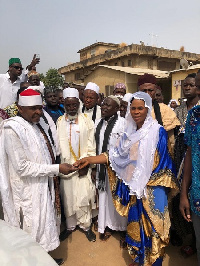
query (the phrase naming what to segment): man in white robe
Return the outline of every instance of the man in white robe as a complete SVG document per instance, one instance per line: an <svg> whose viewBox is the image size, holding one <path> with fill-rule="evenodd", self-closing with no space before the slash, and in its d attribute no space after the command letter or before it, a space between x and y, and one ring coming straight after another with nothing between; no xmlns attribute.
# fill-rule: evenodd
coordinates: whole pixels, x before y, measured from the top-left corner
<svg viewBox="0 0 200 266"><path fill-rule="evenodd" d="M97 153L100 154L103 152L108 151L111 146L115 146L116 142L119 140L120 136L124 133L126 125L125 119L117 115L119 109L120 103L119 99L115 96L108 96L103 102L101 108L102 119L96 123L96 137ZM97 182L97 186L99 190L99 204L98 227L98 231L101 233L100 237L103 241L110 237L111 234L109 229L120 231L126 231L127 225L127 218L119 215L115 209L112 199L107 173L105 168L104 173L104 181L100 176L101 169L99 164L97 167L97 177L96 175ZM110 133L105 131L110 127Z"/></svg>
<svg viewBox="0 0 200 266"><path fill-rule="evenodd" d="M90 82L86 85L86 86L84 90L83 99L83 103L82 112L88 115L89 118L93 120L94 123L101 118L101 109L99 105L96 103L98 103L99 93L99 87L97 84Z"/></svg>
<svg viewBox="0 0 200 266"><path fill-rule="evenodd" d="M53 250L59 246L59 219L57 219L54 205L56 205L54 185L53 178L60 173L67 174L77 169L69 164L51 164L56 156L56 152L47 131L38 124L42 115L42 99L41 94L33 90L29 89L20 93L18 105L20 115L3 121L0 126L0 185L4 215L5 221L14 226L19 227L29 233L36 242L37 242L47 251Z"/></svg>
<svg viewBox="0 0 200 266"><path fill-rule="evenodd" d="M87 115L79 112L79 92L74 88L66 88L63 92L65 111L64 116L60 117L57 122L57 128L59 143L61 154L61 163L69 162L71 164L75 163L80 158L96 155L96 149L94 135L94 123ZM67 225L66 238L67 236L67 232L74 231L77 225L84 230L85 234L89 241L96 241L96 236L90 228L94 210L96 209L95 196L95 185L92 181L91 176L92 170L91 168L87 168L82 171L78 171L68 175L61 175L61 180L60 185L62 204L63 202ZM63 240L65 239L65 234L63 232Z"/></svg>

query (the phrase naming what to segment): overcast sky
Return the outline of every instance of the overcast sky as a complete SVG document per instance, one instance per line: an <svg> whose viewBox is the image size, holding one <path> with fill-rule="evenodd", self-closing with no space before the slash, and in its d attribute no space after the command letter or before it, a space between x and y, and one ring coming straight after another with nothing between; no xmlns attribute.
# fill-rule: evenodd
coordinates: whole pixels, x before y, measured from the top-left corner
<svg viewBox="0 0 200 266"><path fill-rule="evenodd" d="M70 62L75 62L79 61L79 57L78 50L97 41L103 42L122 43L120 42L139 44L140 40L147 44L152 45L151 34L157 35L153 39L153 44L170 49L179 50L182 45L185 47L185 51L191 52L200 53L200 39L199 28L195 29L200 23L200 1L172 0L163 1L159 0L65 0L0 0L0 73L5 73L8 68L8 61L10 57L19 57L24 67L30 62L34 53L40 54L41 62L37 68L38 72L45 73L50 67L57 68L67 65Z"/></svg>

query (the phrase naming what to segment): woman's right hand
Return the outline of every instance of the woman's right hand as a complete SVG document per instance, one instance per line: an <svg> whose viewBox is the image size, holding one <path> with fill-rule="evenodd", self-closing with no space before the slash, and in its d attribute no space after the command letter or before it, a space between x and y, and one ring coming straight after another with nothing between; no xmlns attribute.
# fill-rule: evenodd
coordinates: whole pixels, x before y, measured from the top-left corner
<svg viewBox="0 0 200 266"><path fill-rule="evenodd" d="M89 158L91 157L87 157L83 158L79 160L76 161L73 165L73 166L79 168L77 169L82 169L89 165L90 165L90 163Z"/></svg>

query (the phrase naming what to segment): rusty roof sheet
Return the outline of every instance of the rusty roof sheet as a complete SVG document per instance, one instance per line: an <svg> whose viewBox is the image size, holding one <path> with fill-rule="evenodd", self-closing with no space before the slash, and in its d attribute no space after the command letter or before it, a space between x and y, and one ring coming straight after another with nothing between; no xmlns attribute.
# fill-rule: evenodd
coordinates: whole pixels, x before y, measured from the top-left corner
<svg viewBox="0 0 200 266"><path fill-rule="evenodd" d="M97 66L99 67L103 67L114 70L119 71L125 72L126 73L140 76L146 73L151 74L152 74L157 78L168 78L170 73L169 71L154 70L150 69L136 68L128 67L114 66L102 65Z"/></svg>

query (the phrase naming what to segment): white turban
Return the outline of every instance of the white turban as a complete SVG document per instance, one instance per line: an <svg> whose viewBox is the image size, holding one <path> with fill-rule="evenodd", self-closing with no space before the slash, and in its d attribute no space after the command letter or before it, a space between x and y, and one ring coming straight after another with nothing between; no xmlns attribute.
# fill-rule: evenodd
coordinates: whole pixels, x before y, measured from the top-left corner
<svg viewBox="0 0 200 266"><path fill-rule="evenodd" d="M96 92L98 95L99 93L99 86L96 84L92 82L90 82L86 85L85 90L92 90Z"/></svg>
<svg viewBox="0 0 200 266"><path fill-rule="evenodd" d="M23 91L19 94L19 98L18 105L23 106L33 106L42 105L42 97L40 93L32 89L28 89Z"/></svg>
<svg viewBox="0 0 200 266"><path fill-rule="evenodd" d="M63 90L63 97L64 99L69 98L74 98L74 97L78 99L79 99L79 93L77 89L73 88L67 88Z"/></svg>

